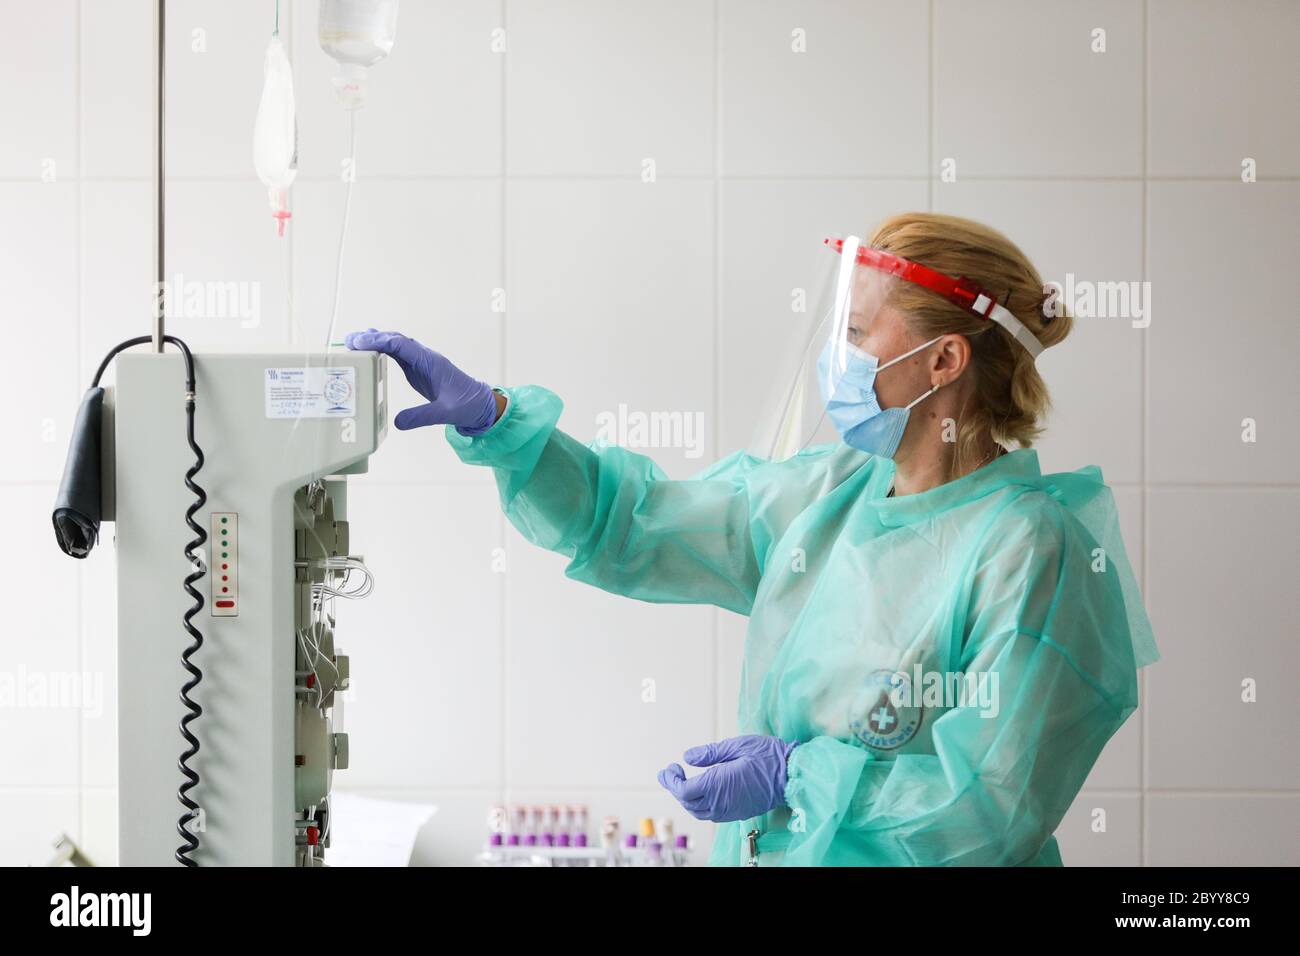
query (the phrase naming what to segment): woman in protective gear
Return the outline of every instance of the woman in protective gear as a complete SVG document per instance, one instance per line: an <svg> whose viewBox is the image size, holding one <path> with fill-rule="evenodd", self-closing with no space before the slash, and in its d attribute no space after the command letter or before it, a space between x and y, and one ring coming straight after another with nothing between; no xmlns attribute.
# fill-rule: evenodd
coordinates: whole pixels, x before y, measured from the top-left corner
<svg viewBox="0 0 1300 956"><path fill-rule="evenodd" d="M740 451L689 480L671 480L646 457L618 447L587 446L556 429L561 400L537 385L492 390L415 341L396 333L354 332L347 344L390 354L429 403L397 415L398 429L446 422L448 441L465 462L493 467L505 513L526 539L569 557L567 576L646 601L714 604L749 616L739 707L742 736L686 751L686 763L709 769L690 777L675 763L658 777L692 815L722 823L710 862L797 865L1061 865L1053 833L1107 742L1137 706L1137 670L1159 656L1121 537L1114 500L1097 467L1043 476L1033 449L1049 399L1034 359L1067 336L1071 324L1023 253L1004 236L974 221L917 212L887 219L868 239L827 240L833 275L826 307L800 337L798 370L757 453ZM811 441L832 425L840 440Z"/></svg>

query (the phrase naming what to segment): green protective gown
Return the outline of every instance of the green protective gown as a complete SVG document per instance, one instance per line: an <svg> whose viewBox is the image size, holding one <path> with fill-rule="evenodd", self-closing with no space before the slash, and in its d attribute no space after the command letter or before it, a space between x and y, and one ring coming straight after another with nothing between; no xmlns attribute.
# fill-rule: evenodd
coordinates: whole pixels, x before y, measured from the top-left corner
<svg viewBox="0 0 1300 956"><path fill-rule="evenodd" d="M750 829L758 829L758 865L1061 865L1054 832L1105 745L1137 705L1137 670L1159 656L1121 538L1113 498L1096 467L1043 476L1033 449L1016 450L963 477L919 494L890 497L894 464L839 444L815 447L779 463L737 453L689 480L670 480L650 459L621 448L583 445L555 427L563 404L543 387L510 388L503 418L485 434L471 439L448 427L448 439L464 461L493 467L506 515L526 539L571 558L566 575L618 594L653 602L712 604L749 616L739 704L740 731L802 742L790 756L786 807L759 818L720 825L710 863L744 863Z"/></svg>

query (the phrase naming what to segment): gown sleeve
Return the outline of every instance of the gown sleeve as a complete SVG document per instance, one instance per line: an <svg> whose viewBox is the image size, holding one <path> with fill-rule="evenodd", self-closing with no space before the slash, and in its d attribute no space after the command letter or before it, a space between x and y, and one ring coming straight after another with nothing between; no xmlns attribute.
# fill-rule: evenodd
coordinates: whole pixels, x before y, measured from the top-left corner
<svg viewBox="0 0 1300 956"><path fill-rule="evenodd" d="M566 576L615 593L652 602L713 604L745 615L750 612L768 551L792 518L820 493L830 477L822 462L831 456L829 449L805 452L790 462L768 463L739 452L688 480L670 480L649 458L615 446L586 446L555 427L563 406L557 395L535 385L505 390L509 404L498 422L484 434L471 438L448 426L447 438L463 462L493 467L503 510L513 525L531 542L569 557Z"/></svg>
<svg viewBox="0 0 1300 956"><path fill-rule="evenodd" d="M902 754L889 761L866 749L825 735L800 744L790 757L786 797L793 814L786 865L1016 865L1030 863L1050 839L1106 743L1136 707L1136 669L1120 584L1069 511L1049 504L1006 516L971 560L970 597L959 634L964 634L960 668L968 673L987 673L996 708L972 703L944 712L932 726L934 754Z"/></svg>

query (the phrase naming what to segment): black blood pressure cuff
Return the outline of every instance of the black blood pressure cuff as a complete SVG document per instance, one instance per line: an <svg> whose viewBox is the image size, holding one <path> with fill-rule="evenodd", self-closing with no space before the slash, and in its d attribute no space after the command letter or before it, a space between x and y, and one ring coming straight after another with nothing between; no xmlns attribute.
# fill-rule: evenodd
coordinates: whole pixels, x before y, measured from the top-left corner
<svg viewBox="0 0 1300 956"><path fill-rule="evenodd" d="M101 516L101 434L104 392L103 387L92 387L85 393L75 420L67 457L52 516L57 543L64 553L76 558L86 558L98 539Z"/></svg>

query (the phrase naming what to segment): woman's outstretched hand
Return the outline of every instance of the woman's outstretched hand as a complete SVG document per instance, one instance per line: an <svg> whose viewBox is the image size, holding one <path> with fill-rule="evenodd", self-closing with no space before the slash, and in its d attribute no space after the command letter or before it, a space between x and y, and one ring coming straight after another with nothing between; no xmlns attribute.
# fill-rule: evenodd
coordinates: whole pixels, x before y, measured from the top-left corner
<svg viewBox="0 0 1300 956"><path fill-rule="evenodd" d="M401 368L409 384L427 400L426 404L402 410L393 420L397 429L406 430L436 424L453 424L464 435L478 435L490 428L497 420L500 404L491 387L462 371L441 354L398 332L381 332L372 328L366 331L349 333L344 341L349 349L377 351L391 356Z"/></svg>

